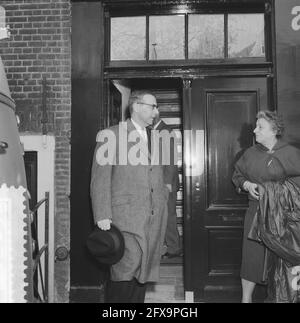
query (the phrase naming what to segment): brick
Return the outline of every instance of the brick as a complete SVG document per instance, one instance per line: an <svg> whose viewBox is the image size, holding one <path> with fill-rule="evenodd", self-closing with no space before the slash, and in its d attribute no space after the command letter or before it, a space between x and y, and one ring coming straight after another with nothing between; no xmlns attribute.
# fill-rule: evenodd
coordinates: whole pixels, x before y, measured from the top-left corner
<svg viewBox="0 0 300 323"><path fill-rule="evenodd" d="M13 52L13 48L2 48L1 51L1 56L4 61L4 65L6 60L7 62L10 58L10 53L11 55ZM13 58L11 58L11 59L15 59ZM4 59L5 58L7 59Z"/></svg>
<svg viewBox="0 0 300 323"><path fill-rule="evenodd" d="M40 79L41 78L41 74L37 73L33 73L31 76L32 79Z"/></svg>
<svg viewBox="0 0 300 323"><path fill-rule="evenodd" d="M53 54L39 54L38 57L38 59L43 59L41 60L46 59L53 59L51 60L55 59L55 55Z"/></svg>
<svg viewBox="0 0 300 323"><path fill-rule="evenodd" d="M42 52L45 53L51 53L51 48L47 47L43 47L45 48L42 48Z"/></svg>
<svg viewBox="0 0 300 323"><path fill-rule="evenodd" d="M43 11L41 10L33 10L31 11L32 15L36 16L41 15L43 14L44 16Z"/></svg>
<svg viewBox="0 0 300 323"><path fill-rule="evenodd" d="M26 71L26 67L12 67L8 69L8 73L21 73Z"/></svg>
<svg viewBox="0 0 300 323"><path fill-rule="evenodd" d="M44 3L37 4L38 9L42 9L55 8L55 4L53 3L49 3L50 2L43 4Z"/></svg>
<svg viewBox="0 0 300 323"><path fill-rule="evenodd" d="M27 42L32 40L32 36L28 35L30 36L22 36L22 40L24 41L28 41Z"/></svg>
<svg viewBox="0 0 300 323"><path fill-rule="evenodd" d="M42 40L42 36L40 35L33 35L32 38L33 41L41 41Z"/></svg>
<svg viewBox="0 0 300 323"><path fill-rule="evenodd" d="M31 61L23 61L22 64L24 66L30 66L34 63Z"/></svg>
<svg viewBox="0 0 300 323"><path fill-rule="evenodd" d="M38 4L30 4L24 3L26 4L21 4L20 7L20 9L24 11L24 10L28 10L32 11L33 10L38 9Z"/></svg>
<svg viewBox="0 0 300 323"><path fill-rule="evenodd" d="M51 16L52 12L51 10L47 9L45 10L41 10L40 13L41 11L40 15L41 13L44 17L48 16Z"/></svg>
<svg viewBox="0 0 300 323"><path fill-rule="evenodd" d="M43 62L40 60L34 60L33 62L33 66L42 66ZM33 52L35 52L35 49L33 49Z"/></svg>
<svg viewBox="0 0 300 323"><path fill-rule="evenodd" d="M31 23L24 23L23 26L25 28L33 28L33 24Z"/></svg>
<svg viewBox="0 0 300 323"><path fill-rule="evenodd" d="M40 93L38 93L32 92L28 94L28 98L40 98L41 97Z"/></svg>
<svg viewBox="0 0 300 323"><path fill-rule="evenodd" d="M45 45L45 43L41 41L31 41L33 42L30 42L29 41L28 46L33 47L41 47Z"/></svg>
<svg viewBox="0 0 300 323"><path fill-rule="evenodd" d="M6 11L19 10L20 6L17 4L12 4L6 3L2 5L4 6L2 7L4 7Z"/></svg>
<svg viewBox="0 0 300 323"><path fill-rule="evenodd" d="M39 16L33 15L29 17L28 16L28 21L31 22L36 22L40 21L41 22L45 21L45 17L43 16Z"/></svg>
<svg viewBox="0 0 300 323"><path fill-rule="evenodd" d="M35 29L24 29L26 28L19 30L19 34L23 34L21 35L26 34L37 34L37 30Z"/></svg>
<svg viewBox="0 0 300 323"><path fill-rule="evenodd" d="M27 17L17 17L13 16L15 17L9 17L9 19L7 21L8 24L12 24L18 22L27 22Z"/></svg>
<svg viewBox="0 0 300 323"><path fill-rule="evenodd" d="M17 43L15 42L22 41L23 37L19 35L15 35L13 38L14 46L17 46L18 44L21 48L22 46L26 46L26 42L25 44L23 43L21 43L21 45L19 45L19 43Z"/></svg>
<svg viewBox="0 0 300 323"><path fill-rule="evenodd" d="M44 24L40 22L41 23L35 23L37 22L33 23L33 28L41 28L45 25Z"/></svg>
<svg viewBox="0 0 300 323"><path fill-rule="evenodd" d="M33 53L41 53L42 52L42 48L38 47L34 48L33 49ZM37 62L41 62L39 61L34 61Z"/></svg>
<svg viewBox="0 0 300 323"><path fill-rule="evenodd" d="M56 29L52 28L47 29L43 28L38 28L37 31L37 33L42 35L45 34L51 34L56 33Z"/></svg>
<svg viewBox="0 0 300 323"><path fill-rule="evenodd" d="M28 68L28 72L43 72L44 68L43 66L32 66L34 67L30 67Z"/></svg>
<svg viewBox="0 0 300 323"><path fill-rule="evenodd" d="M13 61L7 61L6 60L5 65L6 68L10 66L13 66Z"/></svg>
<svg viewBox="0 0 300 323"><path fill-rule="evenodd" d="M13 60L13 65L16 66L21 66L23 62L19 60L15 60L14 62Z"/></svg>
<svg viewBox="0 0 300 323"><path fill-rule="evenodd" d="M32 59L30 60L36 59L36 55L32 54L21 54L23 55L19 55L19 59L23 60L28 59Z"/></svg>
<svg viewBox="0 0 300 323"><path fill-rule="evenodd" d="M44 41L48 41L52 40L52 35L42 35L42 40Z"/></svg>
<svg viewBox="0 0 300 323"><path fill-rule="evenodd" d="M20 54L24 51L23 50L22 48L15 48L17 47L13 48L13 52L16 54Z"/></svg>
<svg viewBox="0 0 300 323"><path fill-rule="evenodd" d="M22 51L24 54L32 53L33 52L32 48L23 48Z"/></svg>
<svg viewBox="0 0 300 323"><path fill-rule="evenodd" d="M30 86L24 86L23 89L25 92L30 92L34 89Z"/></svg>
<svg viewBox="0 0 300 323"><path fill-rule="evenodd" d="M23 24L19 23L14 23L13 25L13 29L19 29L23 28Z"/></svg>
<svg viewBox="0 0 300 323"><path fill-rule="evenodd" d="M23 12L22 11L17 9L17 10L10 11L8 10L7 12L7 16L11 16L13 14L15 16L23 16Z"/></svg>

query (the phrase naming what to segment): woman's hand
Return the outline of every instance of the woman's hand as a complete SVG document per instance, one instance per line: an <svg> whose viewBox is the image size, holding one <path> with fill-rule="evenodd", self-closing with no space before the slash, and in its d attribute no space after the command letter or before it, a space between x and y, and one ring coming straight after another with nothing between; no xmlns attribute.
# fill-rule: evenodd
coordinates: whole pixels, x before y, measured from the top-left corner
<svg viewBox="0 0 300 323"><path fill-rule="evenodd" d="M249 192L252 197L257 200L259 200L259 198L258 185L254 183L247 181L245 182L244 182L243 186L244 190Z"/></svg>

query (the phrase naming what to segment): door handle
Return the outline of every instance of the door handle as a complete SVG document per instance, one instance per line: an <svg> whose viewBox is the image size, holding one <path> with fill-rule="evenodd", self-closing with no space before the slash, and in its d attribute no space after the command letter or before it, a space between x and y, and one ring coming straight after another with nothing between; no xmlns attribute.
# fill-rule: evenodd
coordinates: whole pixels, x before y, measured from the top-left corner
<svg viewBox="0 0 300 323"><path fill-rule="evenodd" d="M201 183L197 182L196 181L195 186L196 191L200 191L200 184Z"/></svg>

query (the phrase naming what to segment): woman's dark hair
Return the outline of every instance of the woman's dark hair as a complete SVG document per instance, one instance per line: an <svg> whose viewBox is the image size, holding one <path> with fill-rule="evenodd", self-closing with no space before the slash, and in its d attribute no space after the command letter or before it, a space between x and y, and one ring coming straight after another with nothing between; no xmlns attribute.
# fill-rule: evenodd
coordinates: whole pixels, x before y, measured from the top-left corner
<svg viewBox="0 0 300 323"><path fill-rule="evenodd" d="M262 110L263 111L259 111L257 115L257 119L261 119L262 118L269 122L271 124L272 128L275 132L276 133L276 137L282 137L284 130L284 124L282 116L277 114L278 113L274 111Z"/></svg>

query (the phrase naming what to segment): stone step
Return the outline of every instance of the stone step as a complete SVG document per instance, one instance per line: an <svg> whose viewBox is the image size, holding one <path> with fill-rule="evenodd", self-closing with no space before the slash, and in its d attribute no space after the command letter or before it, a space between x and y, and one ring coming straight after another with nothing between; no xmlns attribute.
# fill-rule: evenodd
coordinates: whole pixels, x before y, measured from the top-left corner
<svg viewBox="0 0 300 323"><path fill-rule="evenodd" d="M160 279L158 283L149 284L147 289L145 301L147 303L175 303L184 302L183 272L183 267L181 264L177 265L165 265L160 266Z"/></svg>
<svg viewBox="0 0 300 323"><path fill-rule="evenodd" d="M162 302L169 303L184 302L184 290L183 285L170 285L166 284L156 283L157 284L152 284L148 286L146 294L145 302L148 303L160 303Z"/></svg>

